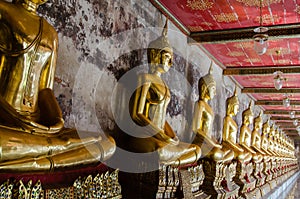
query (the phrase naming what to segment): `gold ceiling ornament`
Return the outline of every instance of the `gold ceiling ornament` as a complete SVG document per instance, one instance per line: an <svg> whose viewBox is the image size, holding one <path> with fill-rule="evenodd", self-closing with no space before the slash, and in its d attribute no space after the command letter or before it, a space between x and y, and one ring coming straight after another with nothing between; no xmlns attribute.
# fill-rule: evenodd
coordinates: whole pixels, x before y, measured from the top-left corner
<svg viewBox="0 0 300 199"><path fill-rule="evenodd" d="M253 47L253 43L251 42L236 42L238 43L234 44L234 47L239 49L242 48L252 48Z"/></svg>
<svg viewBox="0 0 300 199"><path fill-rule="evenodd" d="M269 49L267 54L269 55L276 56L277 56L278 51L280 51L281 56L282 55L290 54L293 53L289 51L291 50L287 48L278 47L274 47L274 48Z"/></svg>
<svg viewBox="0 0 300 199"><path fill-rule="evenodd" d="M269 24L278 23L280 21L281 17L277 15L264 14L263 16L262 14L262 20L264 23L265 24ZM260 16L258 16L254 19L254 23L255 22L259 23L260 21Z"/></svg>
<svg viewBox="0 0 300 199"><path fill-rule="evenodd" d="M214 3L208 0L187 0L187 7L191 8L193 10L202 10L200 11L208 10L208 9L212 8L212 7Z"/></svg>
<svg viewBox="0 0 300 199"><path fill-rule="evenodd" d="M236 62L232 63L228 63L226 64L227 63L223 64L227 67L231 67L242 66L242 63L240 62Z"/></svg>
<svg viewBox="0 0 300 199"><path fill-rule="evenodd" d="M222 13L218 15L214 15L215 21L219 22L220 23L227 22L225 23L236 22L238 20L238 16L234 13Z"/></svg>
<svg viewBox="0 0 300 199"><path fill-rule="evenodd" d="M231 51L227 53L228 56L235 57L244 56L244 52L240 51Z"/></svg>
<svg viewBox="0 0 300 199"><path fill-rule="evenodd" d="M238 2L242 3L247 6L260 6L260 0L235 0ZM263 7L273 4L277 3L281 3L283 1L281 0L270 0L266 1L263 1L262 3L262 7Z"/></svg>
<svg viewBox="0 0 300 199"><path fill-rule="evenodd" d="M193 32L203 31L206 30L202 27L204 26L209 27L213 26L213 24L208 22L202 22L200 26L198 25L193 26L191 25L187 26L190 31Z"/></svg>
<svg viewBox="0 0 300 199"><path fill-rule="evenodd" d="M292 60L288 59L278 59L277 62L277 64L282 65L287 64L291 64Z"/></svg>
<svg viewBox="0 0 300 199"><path fill-rule="evenodd" d="M204 31L204 28L201 26L187 26L190 31L193 32Z"/></svg>
<svg viewBox="0 0 300 199"><path fill-rule="evenodd" d="M202 22L201 25L210 27L214 25L213 24L208 22Z"/></svg>
<svg viewBox="0 0 300 199"><path fill-rule="evenodd" d="M255 63L261 62L261 59L257 58L248 58L243 60L244 62Z"/></svg>

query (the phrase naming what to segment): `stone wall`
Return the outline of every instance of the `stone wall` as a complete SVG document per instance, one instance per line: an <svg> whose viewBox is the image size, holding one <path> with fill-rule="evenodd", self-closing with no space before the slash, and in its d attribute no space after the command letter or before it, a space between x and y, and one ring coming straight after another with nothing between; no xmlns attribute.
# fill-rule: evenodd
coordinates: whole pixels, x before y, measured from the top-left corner
<svg viewBox="0 0 300 199"><path fill-rule="evenodd" d="M59 51L56 74L56 81L54 87L55 94L61 106L67 127L75 127L82 130L99 130L112 131L115 127L114 115L119 113L112 108L114 100L121 98L122 94L116 93L116 86L119 80L129 72L133 72L137 69L147 71L147 61L146 50L149 43L160 35L164 24L165 18L150 2L138 0L69 0L65 1L51 0L39 8L39 13L47 19L55 28L59 35ZM187 37L178 30L170 21L168 36L175 53L173 66L172 70L163 76L171 90L172 98L168 110L167 119L182 140L190 140L191 136L190 125L194 104L198 97L198 79L207 73L211 62L210 57L199 46L187 44ZM210 103L215 113L213 136L220 142L225 110L225 99L232 95L235 85L230 78L222 76L222 66L216 65L217 61L213 66L213 74L217 83L217 95ZM241 113L248 106L249 98L238 90L240 102L240 111L235 119L241 127ZM255 117L260 112L256 106Z"/></svg>

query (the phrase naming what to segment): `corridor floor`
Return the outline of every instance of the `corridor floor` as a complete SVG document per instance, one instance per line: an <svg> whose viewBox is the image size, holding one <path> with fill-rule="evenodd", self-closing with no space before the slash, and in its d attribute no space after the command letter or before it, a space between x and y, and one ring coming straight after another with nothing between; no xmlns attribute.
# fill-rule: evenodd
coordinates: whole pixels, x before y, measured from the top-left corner
<svg viewBox="0 0 300 199"><path fill-rule="evenodd" d="M291 186L291 190L290 188L289 192L285 198L286 199L300 199L300 175L298 175L298 179L289 186Z"/></svg>

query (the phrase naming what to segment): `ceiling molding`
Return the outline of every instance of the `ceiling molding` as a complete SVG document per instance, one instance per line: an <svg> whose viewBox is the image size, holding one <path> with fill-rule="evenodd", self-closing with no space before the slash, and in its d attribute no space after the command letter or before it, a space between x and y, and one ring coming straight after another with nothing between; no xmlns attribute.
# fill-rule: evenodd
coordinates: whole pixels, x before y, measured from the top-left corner
<svg viewBox="0 0 300 199"><path fill-rule="evenodd" d="M272 116L270 119L274 121L290 121L291 122L296 119L300 120L300 118L296 117L297 118L290 118L290 116L288 115L284 116Z"/></svg>
<svg viewBox="0 0 300 199"><path fill-rule="evenodd" d="M223 75L260 75L273 74L278 71L280 71L285 74L294 73L300 73L300 66L296 65L298 66L290 66L278 67L270 66L260 67L256 66L250 67L227 67L227 68L223 70Z"/></svg>
<svg viewBox="0 0 300 199"><path fill-rule="evenodd" d="M298 134L297 130L286 130L284 131L286 134L290 134L294 133L298 135Z"/></svg>
<svg viewBox="0 0 300 199"><path fill-rule="evenodd" d="M246 87L241 90L242 93L300 93L300 88L283 88L279 90L278 90L274 88L266 88L250 87Z"/></svg>
<svg viewBox="0 0 300 199"><path fill-rule="evenodd" d="M276 125L280 127L282 129L287 129L291 130L292 129L293 130L297 127L295 126L291 123L277 122L276 121Z"/></svg>
<svg viewBox="0 0 300 199"><path fill-rule="evenodd" d="M289 115L290 114L290 110L266 110L265 109L264 114L277 115L275 114L285 115ZM299 115L300 113L300 111L295 111L295 115Z"/></svg>
<svg viewBox="0 0 300 199"><path fill-rule="evenodd" d="M276 100L272 101L268 100L257 100L256 102L255 100L255 105L259 105L274 106L283 105L283 101L281 100ZM300 105L300 100L290 100L290 105Z"/></svg>
<svg viewBox="0 0 300 199"><path fill-rule="evenodd" d="M188 39L188 43L192 44L193 43L218 43L231 42L246 41L253 40L253 37L256 33L252 30L256 27L252 27L248 28L241 28L225 30L204 31L200 32L194 32L190 33L190 37ZM268 27L268 31L267 33L269 37L267 38L270 40L274 39L295 38L299 38L300 30L300 24L296 23L298 24L290 24L270 26Z"/></svg>

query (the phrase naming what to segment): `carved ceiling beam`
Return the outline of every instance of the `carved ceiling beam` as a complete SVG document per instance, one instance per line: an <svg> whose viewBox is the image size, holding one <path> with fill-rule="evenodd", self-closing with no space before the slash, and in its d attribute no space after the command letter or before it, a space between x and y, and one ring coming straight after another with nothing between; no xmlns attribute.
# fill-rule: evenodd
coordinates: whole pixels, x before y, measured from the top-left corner
<svg viewBox="0 0 300 199"><path fill-rule="evenodd" d="M283 105L283 104L282 100L276 100L272 101L268 100L257 100L256 102L255 100L255 105L265 105L272 106L279 105ZM300 105L300 100L290 100L290 105Z"/></svg>
<svg viewBox="0 0 300 199"><path fill-rule="evenodd" d="M297 132L290 132L286 134L294 140L295 140L299 141L297 143L299 142L300 138L300 137Z"/></svg>
<svg viewBox="0 0 300 199"><path fill-rule="evenodd" d="M294 129L297 127L295 126L291 123L276 122L276 126L277 125L282 129Z"/></svg>
<svg viewBox="0 0 300 199"><path fill-rule="evenodd" d="M288 135L293 134L294 134L294 133L298 135L298 134L297 130L285 130L284 132Z"/></svg>
<svg viewBox="0 0 300 199"><path fill-rule="evenodd" d="M271 120L276 121L281 121L294 122L292 121L296 119L300 120L300 118L296 117L297 118L290 118L290 116L288 115L284 116L274 116L270 117Z"/></svg>
<svg viewBox="0 0 300 199"><path fill-rule="evenodd" d="M270 66L260 67L256 66L250 67L227 67L227 68L223 70L223 75L260 75L273 74L278 71L280 71L285 74L294 73L300 73L300 66L296 65L298 66L290 66L278 67Z"/></svg>
<svg viewBox="0 0 300 199"><path fill-rule="evenodd" d="M279 90L278 90L274 88L265 88L251 87L247 87L242 89L242 93L300 93L300 88L283 88Z"/></svg>
<svg viewBox="0 0 300 199"><path fill-rule="evenodd" d="M289 115L290 114L290 110L266 110L265 109L264 114L277 115L277 114L284 115ZM299 115L300 113L300 111L296 111L295 114L295 115Z"/></svg>
<svg viewBox="0 0 300 199"><path fill-rule="evenodd" d="M252 30L256 27L253 27L249 28L242 28L226 30L205 31L199 32L194 32L190 33L190 35L188 39L188 43L192 44L195 43L213 43L236 42L253 40L253 37L256 33ZM298 24L290 24L270 26L268 28L268 32L267 32L269 40L275 39L294 38L299 38L300 30L300 24L296 23Z"/></svg>

